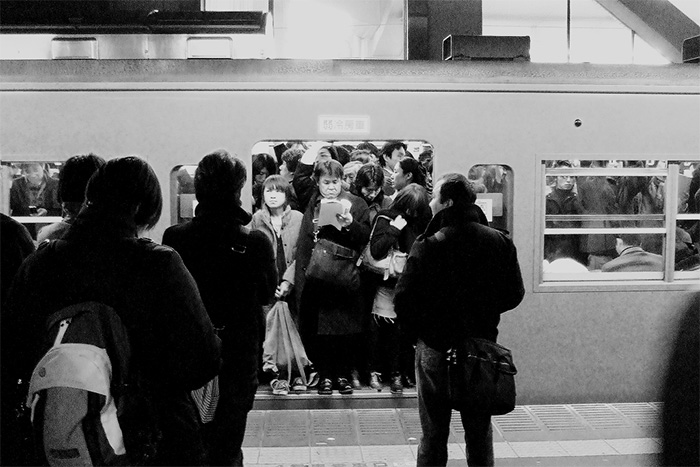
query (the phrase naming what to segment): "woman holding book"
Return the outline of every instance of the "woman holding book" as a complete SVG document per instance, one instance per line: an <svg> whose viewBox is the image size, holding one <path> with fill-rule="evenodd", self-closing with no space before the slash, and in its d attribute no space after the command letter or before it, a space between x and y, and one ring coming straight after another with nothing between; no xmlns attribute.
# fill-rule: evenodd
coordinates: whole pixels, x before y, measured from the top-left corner
<svg viewBox="0 0 700 467"><path fill-rule="evenodd" d="M360 294L345 287L337 287L306 276L316 239L326 239L358 253L368 241L370 231L368 207L364 200L342 189L343 166L335 160L319 160L314 166L313 177L318 189L311 199L303 217L297 248L295 284L300 310L299 321L301 335L310 358L314 363L320 375L319 394L331 394L334 387L342 394L350 394L354 391L348 379L352 363L352 338L362 331L362 307Z"/></svg>

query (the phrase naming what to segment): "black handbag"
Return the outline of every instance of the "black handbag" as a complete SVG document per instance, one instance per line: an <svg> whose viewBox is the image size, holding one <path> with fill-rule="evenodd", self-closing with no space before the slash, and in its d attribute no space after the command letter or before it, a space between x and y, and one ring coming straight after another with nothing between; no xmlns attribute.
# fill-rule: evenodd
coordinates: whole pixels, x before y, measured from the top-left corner
<svg viewBox="0 0 700 467"><path fill-rule="evenodd" d="M502 415L508 413L515 409L516 393L514 376L517 372L510 350L496 343L484 339L474 338L467 338L448 351L448 379L449 397L452 408L462 412L484 415Z"/></svg>
<svg viewBox="0 0 700 467"><path fill-rule="evenodd" d="M356 264L358 256L358 254L354 249L348 248L326 239L317 239L312 252L311 258L306 270L306 277L336 288L354 292L360 289L360 277L359 270Z"/></svg>

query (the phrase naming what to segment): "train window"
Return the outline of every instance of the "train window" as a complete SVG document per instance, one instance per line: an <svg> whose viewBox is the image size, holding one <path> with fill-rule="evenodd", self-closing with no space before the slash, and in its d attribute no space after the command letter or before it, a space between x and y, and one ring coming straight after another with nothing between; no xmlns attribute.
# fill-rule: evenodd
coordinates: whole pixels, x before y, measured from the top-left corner
<svg viewBox="0 0 700 467"><path fill-rule="evenodd" d="M58 200L58 175L62 162L52 161L34 161L18 162L2 161L1 165L0 200L0 211L12 217L27 227L34 240L40 228L61 220L62 210L61 204Z"/></svg>
<svg viewBox="0 0 700 467"><path fill-rule="evenodd" d="M474 184L477 192L477 203L485 213L491 227L497 228L512 233L513 219L512 213L513 199L513 173L510 167L503 165L475 165L469 170L468 177Z"/></svg>
<svg viewBox="0 0 700 467"><path fill-rule="evenodd" d="M171 219L173 223L181 223L193 218L197 202L195 195L194 182L194 176L197 165L181 165L174 168L171 172Z"/></svg>
<svg viewBox="0 0 700 467"><path fill-rule="evenodd" d="M605 160L542 160L541 164L542 186L541 258L540 283L565 283L601 281L640 281L675 282L700 279L700 256L698 246L700 240L699 177L700 164L696 161L636 160L625 161Z"/></svg>

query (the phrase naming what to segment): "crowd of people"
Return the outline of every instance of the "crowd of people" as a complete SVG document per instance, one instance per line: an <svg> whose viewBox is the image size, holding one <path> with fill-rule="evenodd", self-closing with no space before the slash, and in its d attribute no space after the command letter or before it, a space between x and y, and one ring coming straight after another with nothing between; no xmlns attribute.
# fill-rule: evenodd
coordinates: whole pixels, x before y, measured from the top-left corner
<svg viewBox="0 0 700 467"><path fill-rule="evenodd" d="M616 176L612 173L606 176L597 175L589 176L560 175L547 177L546 215L554 216L545 222L547 228L664 228L663 216L665 207L665 178L658 176ZM568 234L545 235L543 271L547 273L578 273L591 271L614 272L659 272L664 270L664 234L637 233L632 230L624 233ZM676 227L675 266L676 271L696 270L700 268L700 222L696 220L680 221ZM665 161L609 161L597 160L581 161L559 160L550 162L551 167L556 169L579 168L665 168ZM680 190L678 204L678 213L696 214L700 212L700 165L696 164L687 169L690 174L687 190ZM601 218L576 220L557 220L558 215L584 215L605 216ZM626 215L634 215L634 220L625 220Z"/></svg>
<svg viewBox="0 0 700 467"><path fill-rule="evenodd" d="M96 155L74 156L64 163L55 187L44 171L31 167L18 185L34 206L61 206L64 220L40 230L38 249L26 227L2 215L2 462L22 464L23 444L17 423L16 400L22 396L16 382L27 379L46 347L42 331L47 316L77 301L98 301L117 310L127 330L144 388L153 396L152 413L158 425L158 449L150 460L153 465L242 465L245 426L259 383L265 312L277 300L287 301L311 364L289 384L280 374L269 375L273 394L313 390L321 395L348 394L364 386L400 394L406 386L416 385L423 436L418 452L418 465L445 465L451 408L446 398L445 352L456 339L473 337L496 341L501 314L516 307L525 295L516 250L507 233L492 228L476 202L477 194L500 181L487 169L467 176L451 173L432 180L432 149L414 158L402 141L388 141L381 149L367 143L353 147L291 143L276 157L260 153L253 158L253 214L243 209L242 192L248 175L244 162L221 149L205 156L194 171L193 188L198 203L192 220L167 228L160 245L141 236L161 218L162 190L150 164L135 156L106 161ZM546 197L547 214L625 213L629 203L659 207L659 197L642 202L650 187L631 190L632 178L556 176ZM609 239L607 235L550 237L545 244L550 266L565 258L587 269L618 271L633 261L639 268L643 241L626 233ZM354 262L365 249L377 261L395 250L410 257L402 274L381 274L357 261L358 284L331 284L309 273L318 242L324 240L350 253ZM470 464L493 465L491 417L462 414ZM202 424L190 393L219 375L220 399L213 422ZM695 166L690 190L697 190L684 202L687 210L698 212L698 170ZM698 231L679 229L678 237L690 248ZM654 257L645 256L644 267L654 271L664 266ZM340 207L331 219L324 218L323 210L330 204Z"/></svg>

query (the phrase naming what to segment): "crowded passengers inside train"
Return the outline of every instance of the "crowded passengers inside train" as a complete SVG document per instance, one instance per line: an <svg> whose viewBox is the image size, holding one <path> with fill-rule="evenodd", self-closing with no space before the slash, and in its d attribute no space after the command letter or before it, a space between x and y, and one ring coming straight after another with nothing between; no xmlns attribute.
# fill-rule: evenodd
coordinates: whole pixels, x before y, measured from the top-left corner
<svg viewBox="0 0 700 467"><path fill-rule="evenodd" d="M247 227L264 233L272 247L278 281L264 312L283 301L298 324L313 322L313 326L299 326L300 337L315 364L301 377L291 378L270 362L263 363L273 394L314 390L321 394L349 394L364 387L397 394L414 385L411 338L403 335L392 306L396 276L378 273L361 260L367 253L376 259L384 258L394 249L408 255L413 243L431 221L431 201L434 197L433 146L423 141L288 141L258 142L250 157L251 190L243 196L243 207L253 215ZM700 275L700 165L697 161L560 159L539 161L541 178L536 202L541 206L539 229L540 283L567 284L591 281L674 281L697 280ZM70 225L82 203L60 198L57 188L65 163L44 161L28 163L3 162L3 176L10 178L9 214L26 225L35 243L61 235L55 224ZM514 232L514 171L506 165L476 164L465 174L477 195L477 203L493 228ZM326 238L343 245L357 261L360 281L340 295L305 280L316 241ZM171 174L172 225L181 224L197 216L198 199L195 188L196 165L176 165ZM334 378L320 381L314 378L319 373Z"/></svg>

